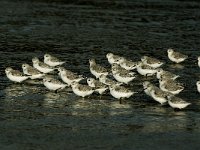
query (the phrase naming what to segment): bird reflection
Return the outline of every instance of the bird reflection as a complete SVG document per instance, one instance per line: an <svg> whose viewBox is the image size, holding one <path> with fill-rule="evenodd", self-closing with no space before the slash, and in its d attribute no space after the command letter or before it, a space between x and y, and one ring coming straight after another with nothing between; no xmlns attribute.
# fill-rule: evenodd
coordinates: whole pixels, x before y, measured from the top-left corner
<svg viewBox="0 0 200 150"><path fill-rule="evenodd" d="M180 64L172 64L168 66L171 68L176 69L184 69L184 66Z"/></svg>
<svg viewBox="0 0 200 150"><path fill-rule="evenodd" d="M5 96L6 98L5 99L13 97L16 97L24 95L27 93L22 89L24 89L23 85L17 84L13 84L9 86L4 89Z"/></svg>
<svg viewBox="0 0 200 150"><path fill-rule="evenodd" d="M14 97L18 97L23 96L29 93L39 93L41 91L40 88L36 87L37 86L33 86L22 84L14 84L7 86L4 90L4 91L6 99L9 98Z"/></svg>
<svg viewBox="0 0 200 150"><path fill-rule="evenodd" d="M120 101L112 101L109 105L109 113L111 116L115 115L126 114L131 114L132 112L132 106L130 104L126 103L122 105L118 102Z"/></svg>
<svg viewBox="0 0 200 150"><path fill-rule="evenodd" d="M72 115L79 116L79 115L83 115L87 116L91 115L92 101L88 99L84 98L80 98L72 100L74 101L71 107L72 111Z"/></svg>
<svg viewBox="0 0 200 150"><path fill-rule="evenodd" d="M13 84L8 86L3 90L4 94L4 95L2 103L5 106L3 107L8 107L14 109L21 109L25 107L39 105L41 99L43 99L42 95L40 94L42 90L41 89L41 88L37 86L38 87L31 85L17 84Z"/></svg>
<svg viewBox="0 0 200 150"><path fill-rule="evenodd" d="M46 107L52 108L53 107L63 107L68 104L66 103L71 100L68 98L68 93L59 93L49 92L45 94L44 93L44 97L43 106Z"/></svg>
<svg viewBox="0 0 200 150"><path fill-rule="evenodd" d="M188 116L186 112L180 111L176 111L172 110L169 112L170 111L166 111L166 113L158 115L158 112L157 112L153 114L153 111L151 115L143 117L144 125L145 123L143 130L142 128L142 132L146 132L150 133L157 132L174 131L181 130L186 130L188 127L188 122L190 122L191 121ZM149 117L150 116L152 117Z"/></svg>
<svg viewBox="0 0 200 150"><path fill-rule="evenodd" d="M77 98L76 96L73 100L73 104L71 106L71 110L73 115L78 116L84 116L101 115L107 115L108 107L108 101L104 100L97 99L97 97L84 98L80 98L76 99Z"/></svg>
<svg viewBox="0 0 200 150"><path fill-rule="evenodd" d="M131 114L132 112L132 108L131 104L126 103L122 105L122 104L119 103L119 101L110 101L107 99L100 99L96 97L92 97L90 98L80 98L76 99L76 97L73 101L73 102L72 106L71 104L72 114L76 116L79 115L89 116L96 115L108 116L113 115L127 114Z"/></svg>

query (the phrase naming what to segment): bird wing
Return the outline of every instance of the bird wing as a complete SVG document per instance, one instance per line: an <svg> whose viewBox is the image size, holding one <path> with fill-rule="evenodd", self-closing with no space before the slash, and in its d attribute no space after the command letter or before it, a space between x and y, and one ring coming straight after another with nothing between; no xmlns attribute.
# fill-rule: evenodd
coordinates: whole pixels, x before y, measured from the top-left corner
<svg viewBox="0 0 200 150"><path fill-rule="evenodd" d="M54 68L42 62L39 62L39 66L41 66L43 68L53 69Z"/></svg>
<svg viewBox="0 0 200 150"><path fill-rule="evenodd" d="M178 59L181 58L187 58L188 56L178 52L174 52L174 58Z"/></svg>
<svg viewBox="0 0 200 150"><path fill-rule="evenodd" d="M36 75L42 73L36 69L32 67L28 67L30 68L27 68L28 72L33 75Z"/></svg>
<svg viewBox="0 0 200 150"><path fill-rule="evenodd" d="M101 72L108 72L107 69L99 65L95 65L93 69L98 72L100 73Z"/></svg>
<svg viewBox="0 0 200 150"><path fill-rule="evenodd" d="M155 58L149 57L147 59L147 63L150 64L161 63L161 61Z"/></svg>
<svg viewBox="0 0 200 150"><path fill-rule="evenodd" d="M58 58L51 56L50 60L53 62L60 62L60 60Z"/></svg>
<svg viewBox="0 0 200 150"><path fill-rule="evenodd" d="M23 72L22 74L21 72L17 70L13 70L12 69L11 74L14 74L18 76L23 76Z"/></svg>

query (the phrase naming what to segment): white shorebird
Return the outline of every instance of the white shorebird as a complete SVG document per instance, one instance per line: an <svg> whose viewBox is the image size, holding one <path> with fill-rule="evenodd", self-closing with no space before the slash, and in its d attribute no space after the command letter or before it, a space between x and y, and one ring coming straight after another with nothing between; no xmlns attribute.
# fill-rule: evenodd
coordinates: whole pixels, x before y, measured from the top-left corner
<svg viewBox="0 0 200 150"><path fill-rule="evenodd" d="M167 49L168 57L171 61L176 63L180 63L187 59L188 57L188 56L183 54L179 52L176 52L172 49L168 49L168 51Z"/></svg>
<svg viewBox="0 0 200 150"><path fill-rule="evenodd" d="M159 85L165 84L165 83L179 86L183 86L183 83L178 82L175 80L168 78L162 78L162 76L159 80Z"/></svg>
<svg viewBox="0 0 200 150"><path fill-rule="evenodd" d="M178 94L183 90L184 90L184 86L182 86L182 85L178 83L173 80L160 79L159 82L160 89L164 91L169 92L175 95Z"/></svg>
<svg viewBox="0 0 200 150"><path fill-rule="evenodd" d="M142 75L145 76L154 76L152 75L156 74L157 70L154 68L150 66L146 65L141 62L139 62L137 66L137 72Z"/></svg>
<svg viewBox="0 0 200 150"><path fill-rule="evenodd" d="M166 79L170 79L174 80L178 78L179 77L181 76L172 73L168 71L166 71L161 68L160 68L158 69L157 70L157 74L156 75L157 79L161 79L162 78Z"/></svg>
<svg viewBox="0 0 200 150"><path fill-rule="evenodd" d="M151 95L150 91L151 87L154 87L154 85L148 81L144 81L143 83L143 87L145 94L151 97Z"/></svg>
<svg viewBox="0 0 200 150"><path fill-rule="evenodd" d="M25 76L24 74L17 70L12 69L11 67L7 67L5 70L6 75L8 79L14 82L20 83L28 79L29 77L30 76Z"/></svg>
<svg viewBox="0 0 200 150"><path fill-rule="evenodd" d="M114 84L115 85L119 85L124 84L119 82L118 82L109 78L105 75L103 75L103 74L99 76L99 81L104 84L106 85L110 85Z"/></svg>
<svg viewBox="0 0 200 150"><path fill-rule="evenodd" d="M106 59L107 58L109 63L111 64L116 63L116 64L120 64L120 62L122 62L124 58L119 56L120 55L114 55L113 53L109 53L106 55Z"/></svg>
<svg viewBox="0 0 200 150"><path fill-rule="evenodd" d="M141 60L143 63L144 64L145 64L154 68L157 68L163 65L165 63L155 58L147 56L143 56L141 59Z"/></svg>
<svg viewBox="0 0 200 150"><path fill-rule="evenodd" d="M35 57L32 59L33 65L33 67L40 71L40 72L45 73L49 73L55 70L55 68L48 65L40 61L39 60L37 57Z"/></svg>
<svg viewBox="0 0 200 150"><path fill-rule="evenodd" d="M61 73L70 74L77 74L63 67L59 67L57 68L59 77L61 74Z"/></svg>
<svg viewBox="0 0 200 150"><path fill-rule="evenodd" d="M90 59L89 61L90 67L90 71L96 78L100 78L98 77L103 74L104 75L108 75L108 73L107 69L103 67L98 64L96 64L95 59Z"/></svg>
<svg viewBox="0 0 200 150"><path fill-rule="evenodd" d="M133 72L129 70L127 70L119 65L120 64L113 63L111 66L112 75L113 74L118 73L122 73L126 74L135 75L135 72Z"/></svg>
<svg viewBox="0 0 200 150"><path fill-rule="evenodd" d="M45 87L46 87L50 90L52 91L56 91L57 93L58 90L62 90L63 89L67 86L68 86L68 85L61 82L60 81L50 77L44 77L43 79L43 83Z"/></svg>
<svg viewBox="0 0 200 150"><path fill-rule="evenodd" d="M168 100L168 104L173 108L183 109L184 108L191 104L192 103L187 102L182 99L178 97L172 96L167 96Z"/></svg>
<svg viewBox="0 0 200 150"><path fill-rule="evenodd" d="M79 82L84 79L81 75L78 75L71 71L66 69L63 67L59 67L58 69L59 73L58 73L61 78L63 81L64 82L68 84L68 85L72 85L71 84L73 81L78 82Z"/></svg>
<svg viewBox="0 0 200 150"><path fill-rule="evenodd" d="M95 92L96 90L101 96L108 88L108 86L104 84L99 81L94 79L95 78L87 78L87 82L89 86L95 88Z"/></svg>
<svg viewBox="0 0 200 150"><path fill-rule="evenodd" d="M132 72L123 68L119 65L114 63L113 65L112 63L112 68L111 70L114 78L119 82L121 82L127 84L131 81L136 78L136 76L135 72Z"/></svg>
<svg viewBox="0 0 200 150"><path fill-rule="evenodd" d="M32 79L39 79L43 77L44 76L46 75L42 73L36 69L31 66L27 64L22 64L23 73L27 75L30 75L28 76Z"/></svg>
<svg viewBox="0 0 200 150"><path fill-rule="evenodd" d="M138 62L134 62L130 60L127 60L124 58L123 57L119 64L121 67L127 70L133 70L137 68Z"/></svg>
<svg viewBox="0 0 200 150"><path fill-rule="evenodd" d="M87 85L83 85L78 83L78 82L73 81L71 84L72 89L75 94L84 98L85 97L91 95L95 90L91 87Z"/></svg>
<svg viewBox="0 0 200 150"><path fill-rule="evenodd" d="M170 93L163 91L159 88L155 86L151 86L149 90L149 92L151 96L154 100L158 102L162 105L166 103L168 101L167 96L172 95Z"/></svg>
<svg viewBox="0 0 200 150"><path fill-rule="evenodd" d="M122 86L114 85L110 85L109 87L110 93L113 97L119 99L128 98L134 94L134 93L138 93L136 92L134 92Z"/></svg>
<svg viewBox="0 0 200 150"><path fill-rule="evenodd" d="M132 80L136 78L136 75L135 74L133 75L122 72L116 72L118 73L114 73L113 76L117 81L123 83L127 84L132 81Z"/></svg>
<svg viewBox="0 0 200 150"><path fill-rule="evenodd" d="M198 65L200 68L200 55L198 58Z"/></svg>
<svg viewBox="0 0 200 150"><path fill-rule="evenodd" d="M197 90L200 94L200 81L198 81L196 82Z"/></svg>
<svg viewBox="0 0 200 150"><path fill-rule="evenodd" d="M61 65L65 63L65 61L62 61L55 57L50 55L51 54L45 54L44 57L44 63L46 63L48 65L53 67Z"/></svg>

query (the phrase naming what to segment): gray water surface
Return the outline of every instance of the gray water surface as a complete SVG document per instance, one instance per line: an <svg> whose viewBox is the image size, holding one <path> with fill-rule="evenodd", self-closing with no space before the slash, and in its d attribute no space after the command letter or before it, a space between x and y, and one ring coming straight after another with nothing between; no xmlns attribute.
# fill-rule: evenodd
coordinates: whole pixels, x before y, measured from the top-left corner
<svg viewBox="0 0 200 150"><path fill-rule="evenodd" d="M197 91L195 83L200 78L200 70L197 65L197 58L200 54L200 2L191 1L179 1L171 0L161 1L157 0L145 1L116 0L112 1L83 1L45 0L27 1L1 0L0 5L0 98L0 149L105 149L154 149L190 149L200 149L200 95ZM5 77L4 69L9 66L21 70L21 65L25 62L31 64L31 59L36 56L42 60L45 53L49 53L65 61L64 67L87 77L91 77L88 60L94 57L98 63L108 68L110 67L105 56L109 52L118 54L135 61L139 60L142 55L153 56L166 62L163 68L180 75L179 82L184 83L185 89L178 96L193 104L181 111L176 111L168 106L162 106L141 92L126 100L121 104L107 93L101 97L95 94L90 97L83 99L77 96L68 88L58 93L48 91L43 85L26 83L22 84L14 84ZM168 60L166 53L167 48L173 48L189 55L189 59L179 65L175 65ZM149 80L158 85L158 81L153 78L139 77L128 87L135 91L142 91L142 81Z"/></svg>

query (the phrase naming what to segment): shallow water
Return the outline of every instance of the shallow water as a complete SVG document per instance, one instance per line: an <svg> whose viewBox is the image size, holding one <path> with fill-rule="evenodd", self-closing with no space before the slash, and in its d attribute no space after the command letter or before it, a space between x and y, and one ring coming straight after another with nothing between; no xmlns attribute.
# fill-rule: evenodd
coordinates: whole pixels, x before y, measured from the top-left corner
<svg viewBox="0 0 200 150"><path fill-rule="evenodd" d="M2 0L0 3L0 21L1 25L0 30L0 73L1 78L0 83L0 149L103 149L199 149L200 127L200 100L199 95L196 90L195 82L199 79L200 73L196 59L200 54L200 44L199 40L200 34L200 3L185 1L184 2L169 0L164 2L156 0L146 2L140 1L124 1L120 0L110 1L71 1L53 0L48 2L47 0L27 1L10 1ZM66 89L56 94L47 90L43 85L26 83L22 84L14 84L5 77L4 70L8 65L17 69L21 69L21 64L25 62L31 64L32 57L36 56L42 59L44 54L47 52L66 61L65 67L73 71L88 77L92 77L88 68L88 58L95 58L98 63L106 67L110 67L105 56L109 51L123 56L133 60L139 60L141 56L146 55L152 56L161 59L167 63L162 68L181 75L179 81L185 83L185 90L178 96L193 104L182 111L175 111L168 106L161 106L150 98L141 93L136 94L121 104L107 93L101 98L97 95L92 95L91 97L83 99L74 95L70 89ZM188 55L190 58L180 65L175 65L168 60L166 54L166 50L171 47ZM142 91L142 81L150 80L157 84L156 80L152 78L147 78L139 77L132 82L130 88L136 91Z"/></svg>

